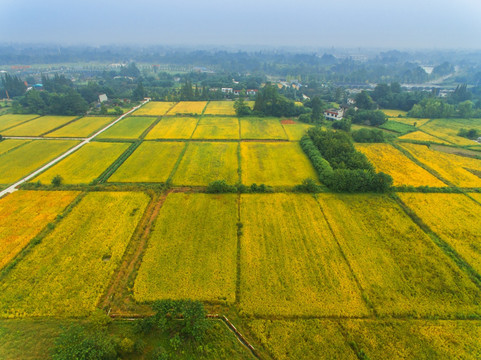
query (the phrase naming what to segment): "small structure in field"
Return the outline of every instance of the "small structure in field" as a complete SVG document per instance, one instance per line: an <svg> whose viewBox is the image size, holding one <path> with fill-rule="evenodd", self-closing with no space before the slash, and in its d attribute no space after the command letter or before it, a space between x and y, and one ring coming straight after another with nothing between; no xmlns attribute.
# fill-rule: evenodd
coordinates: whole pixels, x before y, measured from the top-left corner
<svg viewBox="0 0 481 360"><path fill-rule="evenodd" d="M324 112L324 116L327 118L325 119L336 120L342 120L344 114L344 110L342 108L340 109L329 109L325 111Z"/></svg>

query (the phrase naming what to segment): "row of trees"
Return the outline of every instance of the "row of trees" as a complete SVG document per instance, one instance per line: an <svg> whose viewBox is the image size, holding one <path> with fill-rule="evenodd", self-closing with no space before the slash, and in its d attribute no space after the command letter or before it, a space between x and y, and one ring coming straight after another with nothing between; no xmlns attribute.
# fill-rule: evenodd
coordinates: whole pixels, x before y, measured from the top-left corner
<svg viewBox="0 0 481 360"><path fill-rule="evenodd" d="M389 190L392 185L392 177L382 172L376 173L373 166L363 154L355 150L354 146L351 139L348 134L344 132L324 131L319 128L311 128L308 132L301 140L300 144L304 151L310 159L319 176L321 182L327 186L331 190L339 192L384 192Z"/></svg>

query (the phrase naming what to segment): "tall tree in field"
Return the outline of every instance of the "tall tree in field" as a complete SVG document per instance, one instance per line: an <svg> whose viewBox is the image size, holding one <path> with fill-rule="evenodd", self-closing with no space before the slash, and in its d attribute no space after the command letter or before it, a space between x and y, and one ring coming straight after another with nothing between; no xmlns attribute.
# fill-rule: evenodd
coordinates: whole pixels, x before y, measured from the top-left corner
<svg viewBox="0 0 481 360"><path fill-rule="evenodd" d="M134 90L132 95L132 99L137 101L141 100L146 96L146 92L141 81L139 83L135 89Z"/></svg>
<svg viewBox="0 0 481 360"><path fill-rule="evenodd" d="M321 120L322 106L322 101L320 97L319 96L315 96L311 101L312 110L311 115L311 122L313 123L317 123Z"/></svg>

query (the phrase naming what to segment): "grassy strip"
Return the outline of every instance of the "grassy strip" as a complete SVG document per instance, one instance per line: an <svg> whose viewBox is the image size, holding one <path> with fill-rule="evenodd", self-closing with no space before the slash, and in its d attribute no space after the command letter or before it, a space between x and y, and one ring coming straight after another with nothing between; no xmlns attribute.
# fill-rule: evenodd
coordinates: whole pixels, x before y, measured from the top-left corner
<svg viewBox="0 0 481 360"><path fill-rule="evenodd" d="M166 182L166 186L169 187L172 181L172 179L180 164L186 151L188 146L189 146L189 142L185 140L185 144L184 148L180 154Z"/></svg>
<svg viewBox="0 0 481 360"><path fill-rule="evenodd" d="M36 245L40 244L43 239L49 234L53 231L60 221L70 213L73 209L83 198L87 193L82 191L73 202L60 214L56 218L53 222L48 223L44 229L28 243L28 245L12 259L8 265L3 268L0 272L0 280L3 280L8 273L24 258L31 252Z"/></svg>
<svg viewBox="0 0 481 360"><path fill-rule="evenodd" d="M460 269L466 272L473 282L481 289L481 276L472 268L470 264L465 261L449 244L442 239L412 210L394 193L391 196L401 208L413 221L417 225L430 237L437 246L439 246L444 253L453 260ZM472 315L477 318L479 316Z"/></svg>
<svg viewBox="0 0 481 360"><path fill-rule="evenodd" d="M99 183L103 183L121 166L124 162L137 148L141 143L141 141L136 141L112 164L96 179L92 182L92 185L95 185Z"/></svg>

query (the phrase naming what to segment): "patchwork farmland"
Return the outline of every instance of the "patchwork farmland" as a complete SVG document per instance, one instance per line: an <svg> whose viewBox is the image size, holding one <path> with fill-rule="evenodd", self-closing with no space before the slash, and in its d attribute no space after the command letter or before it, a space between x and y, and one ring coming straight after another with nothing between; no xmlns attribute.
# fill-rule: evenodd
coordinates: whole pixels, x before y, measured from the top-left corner
<svg viewBox="0 0 481 360"><path fill-rule="evenodd" d="M388 111L391 120L417 131L402 135L400 130L386 143L354 144L376 169L392 176L394 189L384 194L334 193L298 142L313 125L282 118L237 117L232 102L150 102L21 186L19 191L0 198L0 357L12 349L16 322L57 334L61 325L81 321L103 312L116 319L151 316L153 304L159 300L201 300L210 316L225 315L255 351L247 350L219 320L214 320L214 340L230 344L228 352L213 358L309 359L318 358L360 359L406 358L475 359L481 357L481 253L480 249L481 183L481 164L476 151L453 146L455 134L423 120L416 124L402 112ZM0 190L18 181L76 145L80 140L111 123L114 117L50 117L2 115L0 122L8 138L0 142ZM307 193L300 185L309 177L317 193ZM217 191L214 185L221 179L228 190ZM40 137L23 139L26 134Z"/></svg>

